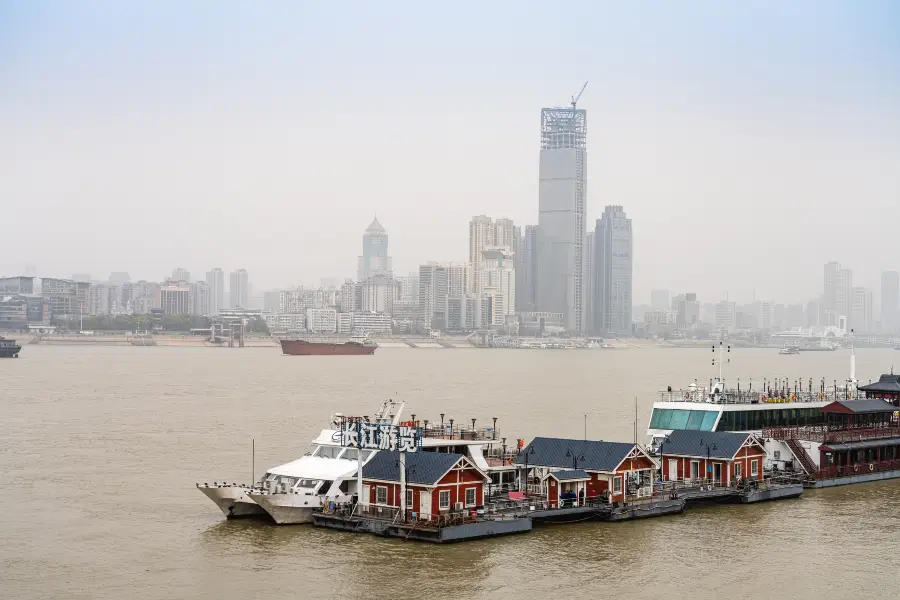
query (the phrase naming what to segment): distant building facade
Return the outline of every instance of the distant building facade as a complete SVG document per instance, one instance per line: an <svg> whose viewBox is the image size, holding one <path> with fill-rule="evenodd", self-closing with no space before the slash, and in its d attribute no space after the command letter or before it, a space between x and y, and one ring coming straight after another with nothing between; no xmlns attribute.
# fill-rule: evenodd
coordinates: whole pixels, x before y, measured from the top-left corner
<svg viewBox="0 0 900 600"><path fill-rule="evenodd" d="M594 333L601 335L628 335L632 332L633 244L632 225L621 206L607 206L601 218L597 221L595 230L594 289L595 304L594 309Z"/></svg>
<svg viewBox="0 0 900 600"><path fill-rule="evenodd" d="M230 303L232 308L247 308L250 296L248 272L244 269L238 269L230 274L230 284L229 289Z"/></svg>

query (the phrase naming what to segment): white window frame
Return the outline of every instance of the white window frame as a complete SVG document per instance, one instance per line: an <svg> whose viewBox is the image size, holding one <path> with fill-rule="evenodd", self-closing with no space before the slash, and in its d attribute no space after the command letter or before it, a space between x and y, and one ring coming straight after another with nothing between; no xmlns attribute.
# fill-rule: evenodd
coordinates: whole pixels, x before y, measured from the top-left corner
<svg viewBox="0 0 900 600"><path fill-rule="evenodd" d="M445 509L449 510L450 506L450 490L439 490L439 510L445 510ZM446 502L444 502L444 498L446 498Z"/></svg>
<svg viewBox="0 0 900 600"><path fill-rule="evenodd" d="M735 478L742 478L742 469L743 463L739 462L735 462L734 464Z"/></svg>
<svg viewBox="0 0 900 600"><path fill-rule="evenodd" d="M477 506L477 487L469 487L464 489L465 507L472 507ZM469 500L469 495L471 491L473 500L470 504Z"/></svg>
<svg viewBox="0 0 900 600"><path fill-rule="evenodd" d="M690 460L690 479L695 480L700 479L700 460ZM696 464L696 470L694 469Z"/></svg>
<svg viewBox="0 0 900 600"><path fill-rule="evenodd" d="M410 488L406 488L406 506L407 510L412 510L414 502L414 490Z"/></svg>
<svg viewBox="0 0 900 600"><path fill-rule="evenodd" d="M623 480L622 476L615 476L613 479L613 494L618 495L622 494L623 486Z"/></svg>
<svg viewBox="0 0 900 600"><path fill-rule="evenodd" d="M377 485L376 488L376 494L375 505L388 505L388 490L387 486ZM384 500L380 500L380 496L383 489Z"/></svg>
<svg viewBox="0 0 900 600"><path fill-rule="evenodd" d="M755 477L758 476L758 465L759 461L755 459L751 461L751 476Z"/></svg>

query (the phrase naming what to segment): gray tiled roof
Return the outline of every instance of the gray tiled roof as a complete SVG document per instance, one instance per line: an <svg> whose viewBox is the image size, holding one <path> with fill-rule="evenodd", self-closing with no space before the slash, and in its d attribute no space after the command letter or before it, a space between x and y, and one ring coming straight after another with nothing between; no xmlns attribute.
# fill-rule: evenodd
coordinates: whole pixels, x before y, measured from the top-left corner
<svg viewBox="0 0 900 600"><path fill-rule="evenodd" d="M723 432L707 432L688 430L673 430L668 436L662 447L662 455L667 456L686 456L703 457L707 456L707 444L709 448L709 458L726 459L732 459L751 434L745 433Z"/></svg>
<svg viewBox="0 0 900 600"><path fill-rule="evenodd" d="M426 451L406 453L407 483L425 485L435 485L463 456L458 454ZM363 478L394 482L400 480L399 452L382 450L377 452L363 467Z"/></svg>
<svg viewBox="0 0 900 600"><path fill-rule="evenodd" d="M565 470L552 472L552 476L556 478L559 481L586 479L590 479L590 475L581 469L573 470Z"/></svg>
<svg viewBox="0 0 900 600"><path fill-rule="evenodd" d="M822 408L822 412L831 412L835 413L848 412L857 414L868 413L888 413L898 410L896 406L882 399L870 398L865 399L847 400L836 401Z"/></svg>
<svg viewBox="0 0 900 600"><path fill-rule="evenodd" d="M519 464L525 464L527 455L527 462L529 466L536 466L570 468L575 464L581 469L595 471L612 472L635 446L631 443L537 437L518 456L515 462Z"/></svg>
<svg viewBox="0 0 900 600"><path fill-rule="evenodd" d="M877 382L872 383L858 387L859 390L869 392L869 391L878 392L900 392L900 375L888 374L882 374Z"/></svg>

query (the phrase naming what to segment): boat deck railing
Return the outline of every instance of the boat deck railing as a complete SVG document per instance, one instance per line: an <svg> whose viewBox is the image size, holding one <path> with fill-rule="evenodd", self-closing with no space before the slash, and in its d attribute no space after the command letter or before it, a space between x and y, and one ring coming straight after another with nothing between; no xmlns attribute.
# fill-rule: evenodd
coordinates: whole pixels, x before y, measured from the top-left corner
<svg viewBox="0 0 900 600"><path fill-rule="evenodd" d="M900 425L893 424L889 426L852 428L828 426L823 425L795 427L771 427L762 429L762 437L783 441L793 440L826 443L842 443L882 439L900 437Z"/></svg>
<svg viewBox="0 0 900 600"><path fill-rule="evenodd" d="M870 463L866 463L854 465L836 465L820 469L815 474L816 479L822 480L856 476L880 472L900 470L900 459L890 460L874 461Z"/></svg>
<svg viewBox="0 0 900 600"><path fill-rule="evenodd" d="M456 424L452 425L446 424L442 427L431 423L426 427L421 427L421 433L423 438L453 439L473 441L490 441L495 442L500 440L499 434L499 430L489 426L485 426L473 427L468 424Z"/></svg>
<svg viewBox="0 0 900 600"><path fill-rule="evenodd" d="M710 389L697 387L682 390L662 391L658 393L658 402L682 402L720 404L773 404L819 402L830 402L840 400L856 399L860 397L856 390L828 389L821 391L814 391L794 389L790 390L778 390L774 389L762 390L747 390L727 389L710 398Z"/></svg>

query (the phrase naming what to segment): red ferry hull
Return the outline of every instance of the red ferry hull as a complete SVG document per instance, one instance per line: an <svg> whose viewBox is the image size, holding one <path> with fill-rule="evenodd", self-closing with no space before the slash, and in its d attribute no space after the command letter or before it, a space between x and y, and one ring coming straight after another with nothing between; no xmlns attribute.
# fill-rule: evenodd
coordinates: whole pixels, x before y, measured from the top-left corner
<svg viewBox="0 0 900 600"><path fill-rule="evenodd" d="M377 347L376 345L365 345L353 343L344 343L308 342L300 340L281 340L282 354L295 356L318 355L373 355Z"/></svg>

